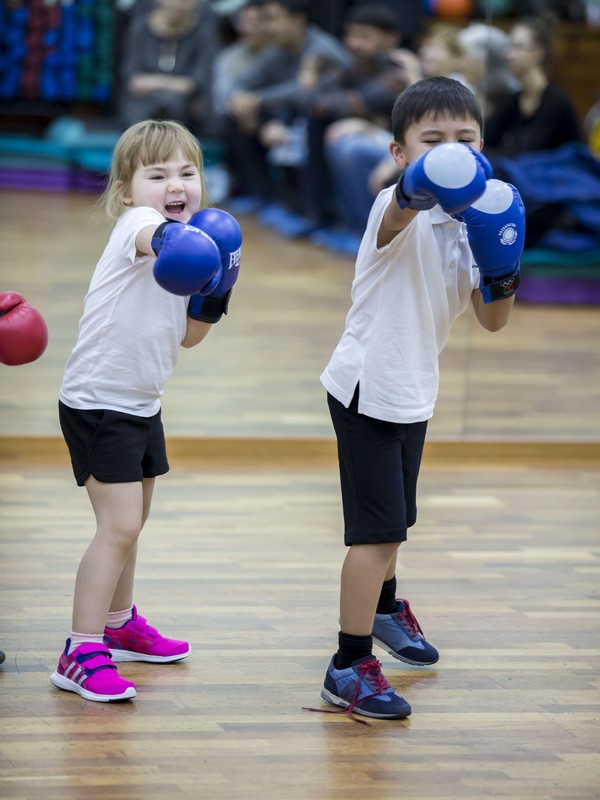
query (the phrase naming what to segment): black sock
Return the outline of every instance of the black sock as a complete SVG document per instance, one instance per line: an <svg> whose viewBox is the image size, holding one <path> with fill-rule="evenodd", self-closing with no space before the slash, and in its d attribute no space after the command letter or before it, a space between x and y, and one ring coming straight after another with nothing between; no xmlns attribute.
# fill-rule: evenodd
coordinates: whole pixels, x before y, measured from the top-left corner
<svg viewBox="0 0 600 800"><path fill-rule="evenodd" d="M379 614L390 614L395 613L397 607L396 598L396 576L386 581L382 585L381 592L376 611Z"/></svg>
<svg viewBox="0 0 600 800"><path fill-rule="evenodd" d="M345 633L340 631L338 635L339 648L335 658L335 667L338 669L345 669L351 666L352 663L358 659L372 655L372 635L362 636L357 636Z"/></svg>

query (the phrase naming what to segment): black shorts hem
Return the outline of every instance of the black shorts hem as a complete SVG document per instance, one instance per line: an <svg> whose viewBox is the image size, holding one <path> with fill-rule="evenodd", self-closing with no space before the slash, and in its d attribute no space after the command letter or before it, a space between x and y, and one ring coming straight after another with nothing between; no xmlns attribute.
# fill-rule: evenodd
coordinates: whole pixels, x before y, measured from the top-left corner
<svg viewBox="0 0 600 800"><path fill-rule="evenodd" d="M149 474L145 474L140 478L123 478L103 477L100 476L89 469L84 473L80 473L80 475L75 475L77 486L84 487L86 482L90 476L101 483L127 483L138 482L142 480L155 478L168 473L171 467L167 466L164 470Z"/></svg>
<svg viewBox="0 0 600 800"><path fill-rule="evenodd" d="M74 476L78 486L84 486L90 475L101 483L121 483L140 482L145 478L154 478L167 472L169 468L166 452L166 445L160 412L148 418L108 409L74 409L59 401L59 418L62 432L69 451Z"/></svg>
<svg viewBox="0 0 600 800"><path fill-rule="evenodd" d="M399 545L407 541L407 531L405 530L400 532L383 534L379 531L368 532L364 533L351 533L345 530L344 537L344 544L349 547L353 545L376 545L393 544L395 543Z"/></svg>

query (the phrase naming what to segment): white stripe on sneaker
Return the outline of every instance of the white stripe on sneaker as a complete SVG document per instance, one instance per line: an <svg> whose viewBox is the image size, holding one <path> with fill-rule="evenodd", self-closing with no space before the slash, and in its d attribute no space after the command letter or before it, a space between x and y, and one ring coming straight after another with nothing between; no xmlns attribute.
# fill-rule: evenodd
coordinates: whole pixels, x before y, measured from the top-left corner
<svg viewBox="0 0 600 800"><path fill-rule="evenodd" d="M71 678L71 676L74 671L79 669L79 668L76 662L72 662L69 666L65 671L64 675L68 678Z"/></svg>

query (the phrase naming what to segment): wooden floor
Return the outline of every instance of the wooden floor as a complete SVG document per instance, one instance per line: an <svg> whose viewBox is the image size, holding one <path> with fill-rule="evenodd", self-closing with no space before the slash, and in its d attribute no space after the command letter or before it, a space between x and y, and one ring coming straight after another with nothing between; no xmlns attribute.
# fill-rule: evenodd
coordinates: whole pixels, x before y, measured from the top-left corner
<svg viewBox="0 0 600 800"><path fill-rule="evenodd" d="M73 576L93 525L84 490L77 490L65 465L0 468L3 571L0 578L1 642L8 659L0 670L0 796L6 800L189 798L257 800L432 799L592 800L600 788L600 629L599 470L423 465L419 521L403 551L399 573L401 593L410 598L429 639L442 650L437 668L408 668L377 650L389 679L411 702L414 714L405 722L374 721L370 729L349 721L348 716L305 712L303 706L321 707L319 688L336 640L338 576L342 553L337 475L333 467L229 469L174 463L172 472L160 481L141 548L137 600L142 612L164 631L191 639L194 653L185 664L166 666L125 664L121 671L138 684L138 698L121 705L94 704L50 687L49 678L68 627Z"/></svg>
<svg viewBox="0 0 600 800"><path fill-rule="evenodd" d="M480 330L469 313L458 321L442 362L442 387L420 479L419 520L402 552L398 583L442 657L434 669L407 668L377 650L387 676L412 704L413 714L407 722L374 722L368 729L341 715L310 713L303 706L321 707L319 689L336 640L339 569L344 555L335 447L318 378L342 329L348 303L353 263L300 242L286 242L244 217L244 264L230 314L195 351L185 352L163 402L172 471L158 482L152 516L142 536L136 602L161 631L191 640L194 655L179 666L122 665L122 672L139 686L136 700L116 705L94 704L53 688L48 681L69 627L74 572L94 528L86 493L74 485L56 421L56 401L64 364L75 339L84 292L108 231L82 195L1 192L2 288L20 291L45 314L50 330L50 347L39 363L0 370L0 646L8 655L0 670L0 797L7 800L278 800L488 800L592 800L600 798L600 318L597 307L517 306L510 327L495 336Z"/></svg>

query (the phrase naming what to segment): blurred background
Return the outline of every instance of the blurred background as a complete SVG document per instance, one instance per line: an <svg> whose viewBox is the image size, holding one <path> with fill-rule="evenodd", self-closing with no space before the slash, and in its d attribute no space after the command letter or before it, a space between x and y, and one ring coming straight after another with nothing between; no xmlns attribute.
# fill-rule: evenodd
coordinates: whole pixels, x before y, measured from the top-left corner
<svg viewBox="0 0 600 800"><path fill-rule="evenodd" d="M0 372L0 436L58 437L56 402L65 362L74 343L85 292L110 228L96 208L119 134L134 121L150 116L177 118L191 128L202 144L212 203L235 213L244 231L243 269L228 316L197 351L185 352L163 400L168 434L175 436L334 438L319 377L340 335L349 305L354 259L372 200L379 189L398 179L388 154L390 106L403 88L426 75L449 75L467 84L480 99L485 112L485 150L498 176L517 184L528 208L528 231L521 286L512 322L500 335L488 336L468 313L458 320L443 356L440 398L430 429L433 439L600 441L600 165L600 3L580 0L457 0L303 1L181 0L1 0L0 9L0 233L2 241L1 290L17 290L45 315L50 331L50 346L40 362Z"/></svg>

